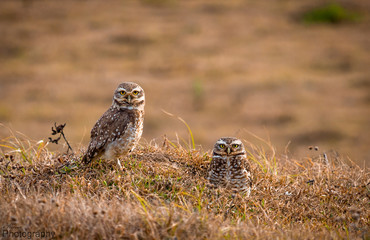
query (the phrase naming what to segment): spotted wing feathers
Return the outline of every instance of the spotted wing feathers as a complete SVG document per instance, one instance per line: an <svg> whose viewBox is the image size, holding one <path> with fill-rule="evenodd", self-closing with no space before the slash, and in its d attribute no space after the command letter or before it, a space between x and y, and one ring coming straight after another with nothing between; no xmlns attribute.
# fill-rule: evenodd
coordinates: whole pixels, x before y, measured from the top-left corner
<svg viewBox="0 0 370 240"><path fill-rule="evenodd" d="M110 143L114 141L118 138L126 131L128 124L130 120L129 115L120 113L121 110L115 109L111 107L111 108L106 111L96 123L91 132L91 138L89 146L87 151L83 159L86 163L90 162L93 158L100 157L104 153L106 146Z"/></svg>

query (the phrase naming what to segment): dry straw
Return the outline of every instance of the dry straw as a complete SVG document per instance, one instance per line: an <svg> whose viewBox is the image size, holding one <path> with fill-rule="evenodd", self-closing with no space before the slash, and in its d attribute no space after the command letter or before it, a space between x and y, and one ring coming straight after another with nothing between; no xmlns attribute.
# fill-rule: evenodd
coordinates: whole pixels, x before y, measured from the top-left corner
<svg viewBox="0 0 370 240"><path fill-rule="evenodd" d="M178 143L165 139L163 144L152 144L142 147L132 155L122 159L122 169L113 161L94 162L91 166L79 165L77 161L70 161L69 157L50 152L45 143L32 141L23 136L18 137L14 136L1 140L0 171L0 224L6 231L41 232L54 232L57 239L344 239L360 239L369 237L369 175L367 171L353 164L344 163L338 155L326 153L328 162L316 158L292 159L288 157L279 157L271 143L265 142L268 149L246 142L254 177L254 187L250 198L221 189L209 189L206 182L207 170L210 160L209 153L183 147Z"/></svg>

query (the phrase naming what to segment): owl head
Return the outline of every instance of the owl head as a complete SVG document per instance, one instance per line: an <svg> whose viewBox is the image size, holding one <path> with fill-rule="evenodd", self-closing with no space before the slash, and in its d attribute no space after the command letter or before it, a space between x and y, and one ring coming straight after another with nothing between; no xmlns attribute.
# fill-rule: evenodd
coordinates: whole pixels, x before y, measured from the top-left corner
<svg viewBox="0 0 370 240"><path fill-rule="evenodd" d="M234 155L245 154L245 150L242 141L234 137L222 137L215 143L213 151L215 154L222 155Z"/></svg>
<svg viewBox="0 0 370 240"><path fill-rule="evenodd" d="M145 101L145 95L144 91L138 84L131 82L125 82L120 84L117 88L114 93L113 100L113 104L121 109L137 109L142 110L144 109Z"/></svg>

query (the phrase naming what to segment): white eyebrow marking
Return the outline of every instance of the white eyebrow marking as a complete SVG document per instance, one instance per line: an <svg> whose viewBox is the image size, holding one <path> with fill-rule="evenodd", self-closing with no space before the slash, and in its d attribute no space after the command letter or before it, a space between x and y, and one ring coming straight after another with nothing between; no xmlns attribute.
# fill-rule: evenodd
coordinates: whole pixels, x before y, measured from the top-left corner
<svg viewBox="0 0 370 240"><path fill-rule="evenodd" d="M220 144L225 144L226 146L226 142L220 139L221 140L219 140L215 143Z"/></svg>
<svg viewBox="0 0 370 240"><path fill-rule="evenodd" d="M241 145L242 143L239 139L237 140L235 140L231 143Z"/></svg>
<svg viewBox="0 0 370 240"><path fill-rule="evenodd" d="M121 91L126 91L126 89L121 87L122 88L118 88L117 90L118 92Z"/></svg>
<svg viewBox="0 0 370 240"><path fill-rule="evenodd" d="M135 88L130 92L137 91L141 91L141 88L137 87Z"/></svg>

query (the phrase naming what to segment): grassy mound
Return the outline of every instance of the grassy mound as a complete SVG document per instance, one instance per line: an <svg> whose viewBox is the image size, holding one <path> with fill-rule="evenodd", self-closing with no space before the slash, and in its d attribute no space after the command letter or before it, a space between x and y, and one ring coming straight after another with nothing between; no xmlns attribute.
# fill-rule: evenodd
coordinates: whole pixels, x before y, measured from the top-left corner
<svg viewBox="0 0 370 240"><path fill-rule="evenodd" d="M249 145L249 159L253 170L254 186L250 198L221 189L211 189L207 187L206 175L211 153L187 149L166 140L158 145L150 144L139 148L133 155L121 159L122 169L114 162L95 162L88 166L78 164L80 156L64 156L48 151L47 144L11 137L1 141L2 152L0 156L0 224L2 237L9 240L18 233L36 238L39 234L60 239L242 239L334 239L348 238L352 239L369 237L369 173L357 166L345 164L338 156L327 154L327 158L320 157L309 157L299 160L276 156L273 148Z"/></svg>

